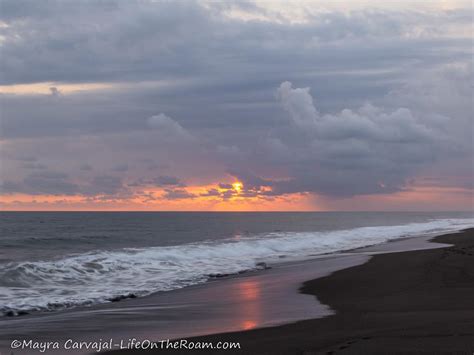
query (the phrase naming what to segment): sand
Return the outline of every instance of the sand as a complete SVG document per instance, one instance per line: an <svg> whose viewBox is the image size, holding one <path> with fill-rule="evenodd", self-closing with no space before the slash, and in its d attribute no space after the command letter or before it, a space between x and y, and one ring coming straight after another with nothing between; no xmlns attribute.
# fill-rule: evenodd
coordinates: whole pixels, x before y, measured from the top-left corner
<svg viewBox="0 0 474 355"><path fill-rule="evenodd" d="M300 291L304 293L314 295L324 304L328 305L337 313L324 318L300 321L292 324L239 332L218 334L188 339L188 341L208 341L212 342L227 341L240 342L240 351L216 350L191 351L187 350L121 351L113 352L117 355L144 353L203 354L306 354L474 354L474 228L463 232L436 237L435 241L454 245L446 248L375 255L367 263L338 271L328 276L305 282Z"/></svg>

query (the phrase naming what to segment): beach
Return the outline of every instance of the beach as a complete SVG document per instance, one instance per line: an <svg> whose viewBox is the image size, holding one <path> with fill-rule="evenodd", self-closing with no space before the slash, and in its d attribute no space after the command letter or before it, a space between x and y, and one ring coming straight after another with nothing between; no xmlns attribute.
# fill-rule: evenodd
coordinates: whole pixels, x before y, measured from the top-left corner
<svg viewBox="0 0 474 355"><path fill-rule="evenodd" d="M394 253L373 256L369 262L339 271L325 277L305 282L300 292L317 296L322 303L330 306L337 313L320 319L307 320L281 326L234 333L218 334L191 339L197 341L215 342L222 341L240 342L242 348L238 351L207 350L203 353L278 354L472 354L474 348L474 228L458 233L448 234L435 238L436 242L452 244L453 246L445 248ZM119 351L117 355L143 353L143 351ZM175 354L190 354L190 350L171 350Z"/></svg>
<svg viewBox="0 0 474 355"><path fill-rule="evenodd" d="M231 342L240 344L240 350L198 350L201 353L282 354L328 354L335 353L371 354L414 353L471 354L474 344L474 305L472 299L474 288L474 229L435 237L431 236L395 239L386 243L350 250L334 254L319 255L310 260L282 262L269 269L216 278L206 283L168 292L155 293L148 296L55 312L0 318L0 349L10 354L78 354L97 353L83 349L63 349L66 341L106 343L102 351L114 350L110 354L165 353L193 353L197 350L163 348L151 350L132 349L134 340L156 342L172 339L184 339L189 342ZM11 350L12 340L28 341L30 338L40 346L49 341L57 342L59 348L42 351L26 347Z"/></svg>
<svg viewBox="0 0 474 355"><path fill-rule="evenodd" d="M0 0L0 355L34 355L241 354L248 355L327 354L474 354L474 129L473 0L391 1L255 0L85 0Z"/></svg>
<svg viewBox="0 0 474 355"><path fill-rule="evenodd" d="M85 0L0 0L0 355L34 355L241 354L248 355L327 354L474 354L474 129L473 0L400 1L248 0Z"/></svg>

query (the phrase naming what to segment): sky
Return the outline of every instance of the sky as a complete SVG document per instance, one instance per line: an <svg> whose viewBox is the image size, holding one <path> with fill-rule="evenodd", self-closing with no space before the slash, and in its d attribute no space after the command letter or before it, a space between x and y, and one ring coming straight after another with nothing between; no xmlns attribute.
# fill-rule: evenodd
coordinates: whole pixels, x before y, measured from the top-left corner
<svg viewBox="0 0 474 355"><path fill-rule="evenodd" d="M48 1L0 0L0 201L2 210L121 210L316 211L339 210L404 211L474 210L473 125L473 10L471 1L172 1L122 0Z"/></svg>

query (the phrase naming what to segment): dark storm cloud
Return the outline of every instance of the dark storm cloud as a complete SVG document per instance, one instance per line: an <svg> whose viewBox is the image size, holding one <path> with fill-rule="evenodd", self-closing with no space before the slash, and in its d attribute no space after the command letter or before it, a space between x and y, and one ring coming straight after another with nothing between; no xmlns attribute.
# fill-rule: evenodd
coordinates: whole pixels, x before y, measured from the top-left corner
<svg viewBox="0 0 474 355"><path fill-rule="evenodd" d="M230 174L243 182L245 196L311 192L342 196L400 191L421 169L437 163L437 173L442 175L443 167L439 160L461 159L467 166L472 154L472 75L472 36L461 31L448 34L447 25L471 28L469 10L441 11L361 10L349 12L331 11L309 13L305 22L293 23L252 2L218 2L84 1L19 1L1 0L0 5L1 65L0 84L52 82L46 94L13 95L0 94L2 114L0 136L9 143L2 154L9 167L2 174L4 191L98 195L127 194L127 186L153 185L167 187L165 199L195 198L184 190L184 181L196 177L209 181ZM106 89L67 93L66 84L103 82L115 85ZM225 16L232 9L272 19L245 21ZM211 189L204 195L228 198L235 194L231 186L221 185L222 191ZM61 177L34 175L28 170L55 171L59 167L68 174ZM28 166L14 157L39 157L41 163L32 160ZM127 182L116 176L126 172L132 180ZM93 166L95 177L86 176Z"/></svg>

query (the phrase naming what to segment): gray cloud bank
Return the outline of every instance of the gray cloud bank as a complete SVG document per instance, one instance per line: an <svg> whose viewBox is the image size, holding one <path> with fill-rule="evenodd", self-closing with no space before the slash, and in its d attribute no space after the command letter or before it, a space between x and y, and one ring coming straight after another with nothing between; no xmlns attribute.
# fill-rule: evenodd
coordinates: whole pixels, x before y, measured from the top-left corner
<svg viewBox="0 0 474 355"><path fill-rule="evenodd" d="M243 194L271 196L293 193L314 193L333 196L388 193L402 190L418 176L434 178L442 186L472 187L472 100L473 88L471 8L451 10L407 10L363 8L349 12L333 10L309 13L304 22L290 23L278 16L268 19L269 11L255 4L239 2L220 3L128 1L46 2L0 0L0 85L52 82L48 94L0 95L3 193L129 196L132 186L151 185L165 187L165 198L175 200L198 197L187 192L184 185L223 181L229 174L245 182ZM62 86L106 82L108 88L68 93ZM229 186L223 190L211 189L205 195L226 199L236 192ZM238 10L257 16L253 21L227 15L229 10Z"/></svg>

